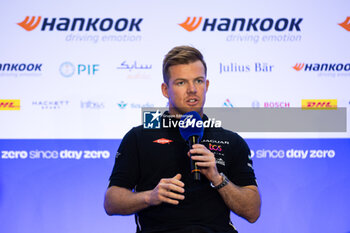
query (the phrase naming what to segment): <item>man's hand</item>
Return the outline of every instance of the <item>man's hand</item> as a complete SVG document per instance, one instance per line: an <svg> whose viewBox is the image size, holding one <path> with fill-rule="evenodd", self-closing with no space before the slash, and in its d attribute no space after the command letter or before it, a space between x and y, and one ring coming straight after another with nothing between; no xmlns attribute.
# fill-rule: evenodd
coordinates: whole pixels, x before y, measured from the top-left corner
<svg viewBox="0 0 350 233"><path fill-rule="evenodd" d="M225 203L233 212L246 219L252 223L256 221L260 215L260 210L261 202L259 192L256 186L252 185L245 186L241 187L229 182L229 184L219 190L218 191L223 199ZM204 145L199 144L195 144L192 149L188 153L188 157L191 154L202 154L198 156L192 156L192 158L195 162L199 168L201 173L206 176L209 181L215 186L219 185L222 181L222 176L218 172L216 165L215 155L207 149Z"/></svg>
<svg viewBox="0 0 350 233"><path fill-rule="evenodd" d="M222 177L219 173L216 166L216 162L214 154L207 149L204 145L200 144L194 144L192 149L188 152L188 156L190 156L190 154L201 154L197 156L191 156L191 159L196 162L196 164L199 168L201 173L206 176L207 179L213 183L213 185L217 185L221 183L222 181Z"/></svg>
<svg viewBox="0 0 350 233"><path fill-rule="evenodd" d="M152 190L150 191L148 201L149 205L158 205L162 203L163 202L175 205L179 204L179 200L184 200L184 195L182 195L184 192L184 184L181 180L180 182L181 176L181 174L178 174L172 178L167 178L161 179L157 186ZM183 193L181 194L178 193Z"/></svg>

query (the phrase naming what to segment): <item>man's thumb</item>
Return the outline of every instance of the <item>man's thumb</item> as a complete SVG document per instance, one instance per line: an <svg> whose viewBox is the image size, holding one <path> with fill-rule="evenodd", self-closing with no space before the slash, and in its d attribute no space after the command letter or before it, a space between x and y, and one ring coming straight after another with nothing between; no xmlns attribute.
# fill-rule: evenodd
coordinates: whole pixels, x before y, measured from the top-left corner
<svg viewBox="0 0 350 233"><path fill-rule="evenodd" d="M179 180L180 180L182 176L179 172L177 175L172 178Z"/></svg>

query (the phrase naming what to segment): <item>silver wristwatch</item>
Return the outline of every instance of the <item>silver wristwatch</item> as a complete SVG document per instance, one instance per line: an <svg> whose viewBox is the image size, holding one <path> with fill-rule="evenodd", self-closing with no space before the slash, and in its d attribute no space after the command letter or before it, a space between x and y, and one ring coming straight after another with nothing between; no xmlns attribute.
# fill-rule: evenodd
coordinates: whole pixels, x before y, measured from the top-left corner
<svg viewBox="0 0 350 233"><path fill-rule="evenodd" d="M211 183L210 182L211 187L212 187L217 190L220 189L225 186L229 183L229 179L223 174L225 173L220 173L220 174L223 178L223 180L219 185L215 186Z"/></svg>

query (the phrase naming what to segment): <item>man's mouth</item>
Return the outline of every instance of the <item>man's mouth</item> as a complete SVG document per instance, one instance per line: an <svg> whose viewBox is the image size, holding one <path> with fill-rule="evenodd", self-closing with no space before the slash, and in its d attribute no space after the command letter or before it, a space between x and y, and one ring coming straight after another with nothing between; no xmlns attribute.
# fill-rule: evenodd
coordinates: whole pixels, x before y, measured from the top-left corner
<svg viewBox="0 0 350 233"><path fill-rule="evenodd" d="M188 105L193 106L197 105L199 101L198 100L197 98L189 98L186 102Z"/></svg>

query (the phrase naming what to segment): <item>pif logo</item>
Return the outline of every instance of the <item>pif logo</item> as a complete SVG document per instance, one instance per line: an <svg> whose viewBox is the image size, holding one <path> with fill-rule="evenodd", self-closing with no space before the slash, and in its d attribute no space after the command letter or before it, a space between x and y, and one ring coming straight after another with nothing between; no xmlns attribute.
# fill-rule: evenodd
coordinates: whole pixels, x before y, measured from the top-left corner
<svg viewBox="0 0 350 233"><path fill-rule="evenodd" d="M20 100L18 99L2 99L4 100L0 100L0 110L20 110Z"/></svg>
<svg viewBox="0 0 350 233"><path fill-rule="evenodd" d="M18 23L17 24L27 31L31 31L35 29L39 24L41 20L41 16L40 16L36 19L37 18L35 16L32 16L29 22L29 16L26 16L26 17L22 22Z"/></svg>
<svg viewBox="0 0 350 233"><path fill-rule="evenodd" d="M337 109L337 99L303 99L302 102L302 109L324 109L326 110Z"/></svg>
<svg viewBox="0 0 350 233"><path fill-rule="evenodd" d="M66 78L72 77L75 73L75 70L77 70L77 76L86 75L90 77L94 76L99 70L99 64L78 64L76 67L73 63L69 62L65 62L60 65L59 70L61 75Z"/></svg>
<svg viewBox="0 0 350 233"><path fill-rule="evenodd" d="M350 17L348 16L345 20L344 22L337 24L339 25L345 29L346 30L350 32Z"/></svg>

